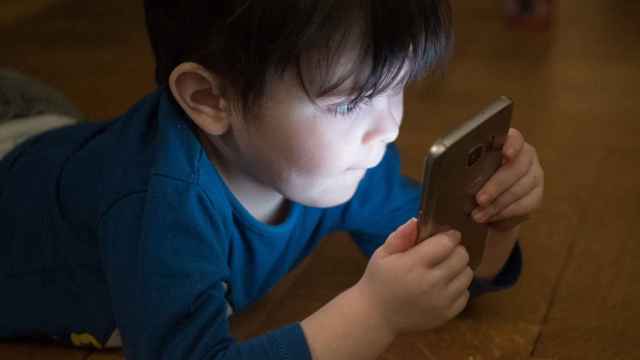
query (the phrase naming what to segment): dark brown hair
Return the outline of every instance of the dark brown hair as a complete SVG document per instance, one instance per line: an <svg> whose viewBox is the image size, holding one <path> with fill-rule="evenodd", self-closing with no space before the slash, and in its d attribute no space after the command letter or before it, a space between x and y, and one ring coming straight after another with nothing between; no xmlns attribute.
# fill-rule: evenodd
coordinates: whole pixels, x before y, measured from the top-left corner
<svg viewBox="0 0 640 360"><path fill-rule="evenodd" d="M221 76L244 111L249 111L262 99L267 81L272 77L282 76L289 69L294 69L302 87L311 100L329 94L348 80L352 81L352 103L355 104L367 97L373 97L399 81L410 81L443 67L448 58L453 41L450 4L445 0L144 0L146 24L156 63L156 80L159 85L165 85L172 70L182 62L193 61ZM400 78L401 72L405 67L407 75ZM347 59L347 66L337 67ZM336 73L337 68L348 70Z"/></svg>

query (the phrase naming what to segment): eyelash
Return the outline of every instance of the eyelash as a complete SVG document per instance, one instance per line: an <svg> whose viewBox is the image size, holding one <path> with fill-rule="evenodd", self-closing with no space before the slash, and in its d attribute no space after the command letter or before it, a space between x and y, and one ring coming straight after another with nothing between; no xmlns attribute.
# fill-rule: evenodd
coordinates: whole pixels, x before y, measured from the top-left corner
<svg viewBox="0 0 640 360"><path fill-rule="evenodd" d="M352 106L351 103L344 103L338 104L331 109L332 114L337 117L341 116L344 117L357 113L362 107L370 102L370 98L366 98L362 101ZM348 107L345 111L338 110L342 107Z"/></svg>

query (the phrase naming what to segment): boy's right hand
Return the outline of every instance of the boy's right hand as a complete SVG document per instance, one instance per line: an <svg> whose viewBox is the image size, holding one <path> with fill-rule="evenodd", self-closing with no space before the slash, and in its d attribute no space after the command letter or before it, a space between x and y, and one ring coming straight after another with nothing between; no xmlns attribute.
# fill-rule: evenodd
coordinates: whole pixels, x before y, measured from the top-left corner
<svg viewBox="0 0 640 360"><path fill-rule="evenodd" d="M377 249L370 259L364 274L355 287L369 307L377 310L393 334L432 329L442 325L459 314L465 307L469 299L468 288L475 274L468 265L469 255L463 246L459 244L461 240L460 233L452 231L436 234L415 245L417 234L417 220L413 218L389 235L384 244Z"/></svg>

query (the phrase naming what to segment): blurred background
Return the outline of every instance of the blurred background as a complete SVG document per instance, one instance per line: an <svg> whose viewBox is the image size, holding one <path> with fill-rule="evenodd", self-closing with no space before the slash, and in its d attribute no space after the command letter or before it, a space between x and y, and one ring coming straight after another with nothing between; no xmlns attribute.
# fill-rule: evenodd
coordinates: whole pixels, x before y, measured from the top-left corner
<svg viewBox="0 0 640 360"><path fill-rule="evenodd" d="M544 207L523 226L521 244L524 255L524 270L518 285L507 291L489 294L474 300L462 314L438 330L399 337L382 359L640 359L640 304L640 237L635 227L640 218L640 45L640 2L624 0L452 0L457 41L447 74L412 85L405 99L405 118L398 144L402 154L404 174L420 180L423 157L431 142L462 122L500 95L510 96L515 102L513 124L537 150L546 175ZM62 91L92 121L105 121L122 113L153 88L153 62L146 37L141 1L3 0L0 4L0 68L14 69L39 79ZM329 236L318 250L249 311L232 317L233 334L244 339L286 323L301 320L359 279L367 262L344 233ZM0 359L121 359L121 353L62 348L44 344L17 342L0 344Z"/></svg>

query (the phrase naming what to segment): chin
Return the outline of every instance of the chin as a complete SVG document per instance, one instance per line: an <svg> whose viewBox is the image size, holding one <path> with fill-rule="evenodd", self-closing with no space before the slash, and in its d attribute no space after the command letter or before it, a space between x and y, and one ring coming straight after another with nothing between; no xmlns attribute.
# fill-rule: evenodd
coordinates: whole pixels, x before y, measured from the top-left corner
<svg viewBox="0 0 640 360"><path fill-rule="evenodd" d="M348 202L354 195L358 186L354 186L350 188L335 189L331 191L327 190L320 191L316 193L307 193L295 198L289 198L306 206L321 208L327 208L337 206Z"/></svg>
<svg viewBox="0 0 640 360"><path fill-rule="evenodd" d="M294 186L288 187L290 191L286 192L281 192L286 198L306 206L320 208L327 208L337 206L348 202L354 195L364 175L364 171L349 172L344 176L322 181L317 179L298 183Z"/></svg>
<svg viewBox="0 0 640 360"><path fill-rule="evenodd" d="M304 205L319 208L328 208L338 206L343 204L349 201L353 197L353 193L349 196L341 197L333 197L329 198L315 199L307 204Z"/></svg>

